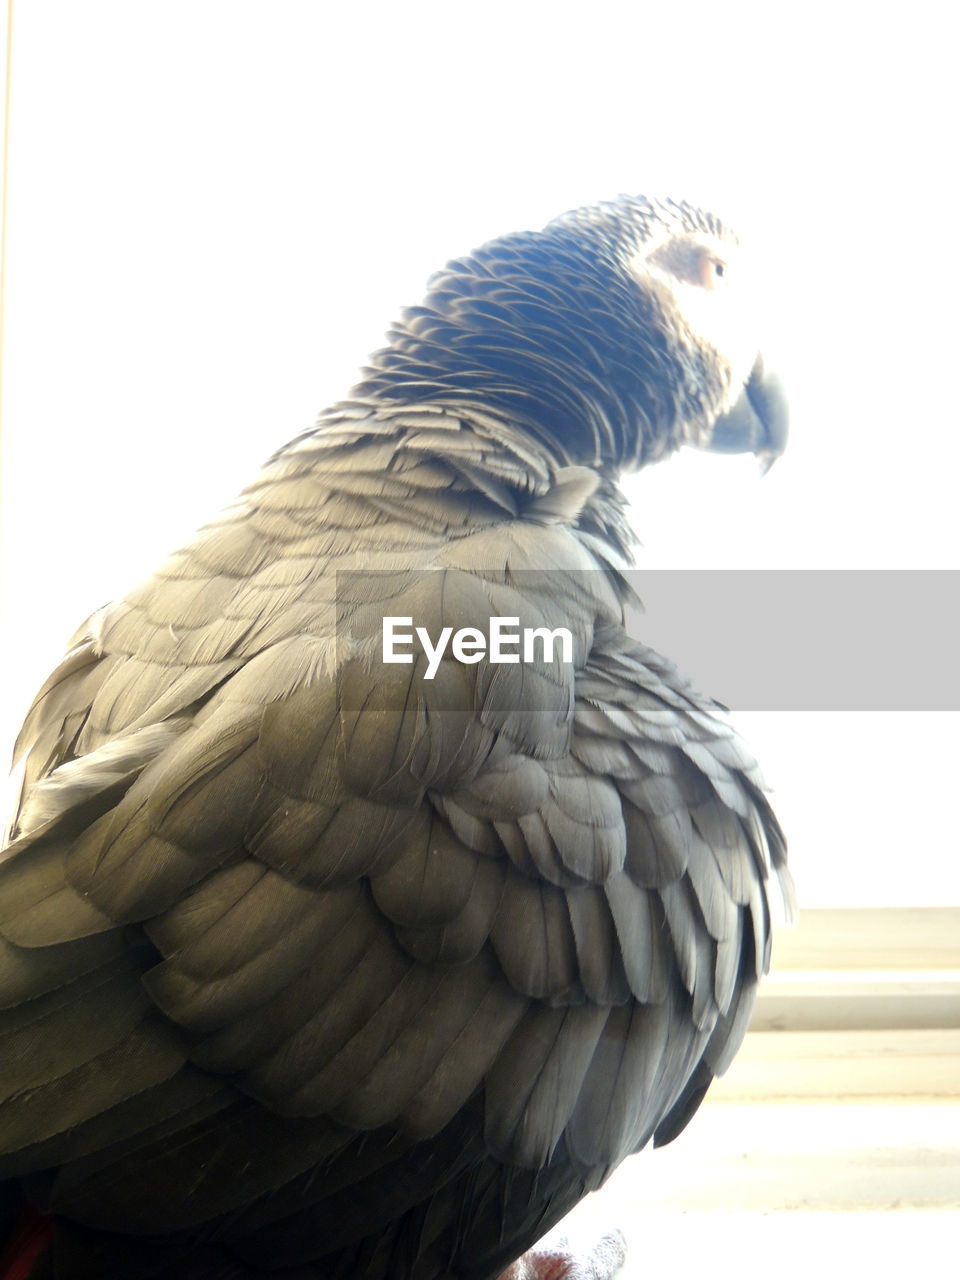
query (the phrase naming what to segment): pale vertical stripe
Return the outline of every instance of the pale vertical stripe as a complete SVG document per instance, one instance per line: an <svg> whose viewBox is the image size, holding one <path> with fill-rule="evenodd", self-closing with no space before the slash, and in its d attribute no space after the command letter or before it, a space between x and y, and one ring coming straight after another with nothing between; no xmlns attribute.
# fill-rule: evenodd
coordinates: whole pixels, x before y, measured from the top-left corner
<svg viewBox="0 0 960 1280"><path fill-rule="evenodd" d="M2 160L2 173L0 177L0 474L2 474L3 406L6 301L7 229L7 209L9 178L11 99L13 24L14 0L6 0L6 11L3 25L4 37L3 149Z"/></svg>

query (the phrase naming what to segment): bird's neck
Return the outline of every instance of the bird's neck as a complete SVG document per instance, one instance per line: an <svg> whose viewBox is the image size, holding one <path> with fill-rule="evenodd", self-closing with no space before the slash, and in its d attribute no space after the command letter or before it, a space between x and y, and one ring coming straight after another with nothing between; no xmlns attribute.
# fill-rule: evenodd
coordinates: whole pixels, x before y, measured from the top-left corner
<svg viewBox="0 0 960 1280"><path fill-rule="evenodd" d="M321 414L318 424L277 452L247 492L256 503L281 504L308 525L322 528L329 520L377 541L390 524L390 538L402 540L407 524L427 540L450 541L484 528L525 521L566 526L588 543L605 545L613 562L629 561L636 540L626 519L626 503L614 468L576 465L487 403L445 402L438 397L413 404L356 396ZM258 497L269 490L270 499Z"/></svg>
<svg viewBox="0 0 960 1280"><path fill-rule="evenodd" d="M530 298L500 289L492 298L464 295L452 304L444 294L432 293L421 307L407 310L389 333L389 344L371 358L352 396L376 405L439 406L456 410L464 406L480 406L522 432L558 465L582 465L617 472L634 469L665 456L679 446L678 406L660 388L670 385L626 346L617 318L591 315L588 321L573 305L549 307Z"/></svg>
<svg viewBox="0 0 960 1280"><path fill-rule="evenodd" d="M607 546L612 561L629 561L636 539L625 516L627 507L616 470L605 465L584 467L488 404L435 398L413 403L356 395L324 413L315 427L278 452L258 478L257 487L298 485L297 494L306 504L319 502L321 495L338 494L350 500L346 507L335 506L339 519L352 510L360 529L385 515L445 540L468 535L477 529L519 520L567 525L589 542ZM310 520L322 522L325 508L321 502Z"/></svg>

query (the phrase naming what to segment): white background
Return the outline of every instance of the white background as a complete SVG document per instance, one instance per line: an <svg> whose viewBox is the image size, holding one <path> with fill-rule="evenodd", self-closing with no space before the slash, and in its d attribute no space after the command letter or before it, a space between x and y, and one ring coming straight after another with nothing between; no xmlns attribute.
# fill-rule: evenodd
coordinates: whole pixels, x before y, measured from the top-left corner
<svg viewBox="0 0 960 1280"><path fill-rule="evenodd" d="M248 480L265 457L343 393L401 305L418 301L429 272L496 233L541 224L566 208L631 190L689 197L719 210L766 261L768 332L791 392L793 428L789 452L761 484L750 460L684 456L631 482L643 564L654 567L957 568L957 287L954 39L943 4L609 4L328 4L298 0L18 0L15 17L8 205L3 523L3 720L5 741L75 626L98 605L131 585ZM791 840L801 900L811 905L960 902L956 809L958 716L885 714L879 690L877 712L857 716L761 713L738 717L770 774ZM901 682L922 652L888 674Z"/></svg>

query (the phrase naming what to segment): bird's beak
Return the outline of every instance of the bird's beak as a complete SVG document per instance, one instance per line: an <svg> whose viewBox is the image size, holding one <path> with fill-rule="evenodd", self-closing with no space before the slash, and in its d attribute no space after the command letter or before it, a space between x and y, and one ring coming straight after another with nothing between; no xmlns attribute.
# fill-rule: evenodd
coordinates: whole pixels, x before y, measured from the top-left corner
<svg viewBox="0 0 960 1280"><path fill-rule="evenodd" d="M716 422L707 449L718 452L732 453L753 452L757 457L764 475L786 448L789 418L786 396L782 384L777 376L765 368L763 357L758 356L743 392L731 410Z"/></svg>

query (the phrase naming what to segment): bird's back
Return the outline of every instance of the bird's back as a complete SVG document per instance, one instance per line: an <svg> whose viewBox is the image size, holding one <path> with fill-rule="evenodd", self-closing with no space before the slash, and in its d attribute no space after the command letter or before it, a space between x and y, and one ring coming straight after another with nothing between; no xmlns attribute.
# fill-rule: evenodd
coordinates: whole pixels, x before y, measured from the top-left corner
<svg viewBox="0 0 960 1280"><path fill-rule="evenodd" d="M493 1277L636 1148L679 1132L739 1045L769 952L771 872L783 867L785 846L754 762L717 707L624 630L624 509L609 477L563 449L551 453L496 404L382 402L367 392L277 455L236 503L125 599L95 615L36 700L21 735L27 773L16 838L0 869L0 1176L56 1224L32 1276L229 1279L269 1272L291 1277ZM538 642L497 662L491 637L497 618ZM402 661L384 662L385 618L400 628ZM543 639L567 629L570 655Z"/></svg>

